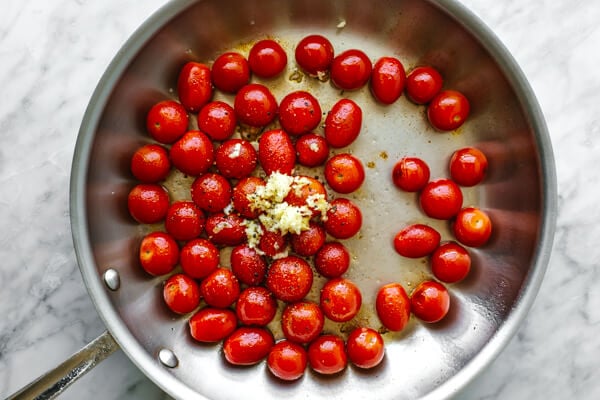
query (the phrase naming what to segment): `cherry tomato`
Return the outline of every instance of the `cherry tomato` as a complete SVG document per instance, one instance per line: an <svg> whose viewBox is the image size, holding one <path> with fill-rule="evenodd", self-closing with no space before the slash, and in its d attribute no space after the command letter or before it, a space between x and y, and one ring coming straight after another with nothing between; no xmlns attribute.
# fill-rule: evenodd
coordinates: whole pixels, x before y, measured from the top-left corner
<svg viewBox="0 0 600 400"><path fill-rule="evenodd" d="M219 251L214 244L207 240L202 238L187 241L181 250L179 262L180 262L183 272L195 279L202 279L204 278L216 270L219 265Z"/></svg>
<svg viewBox="0 0 600 400"><path fill-rule="evenodd" d="M433 281L424 281L417 286L411 295L411 310L415 316L424 322L431 323L438 322L446 316L450 306L450 297L447 289L440 283Z"/></svg>
<svg viewBox="0 0 600 400"><path fill-rule="evenodd" d="M155 183L164 180L167 176L170 170L171 166L167 150L162 146L154 144L148 144L137 149L132 156L130 168L132 173L135 178L144 183Z"/></svg>
<svg viewBox="0 0 600 400"><path fill-rule="evenodd" d="M454 283L463 280L469 273L471 265L471 258L467 250L458 244L453 242L441 244L431 256L431 266L433 275L440 281L448 283Z"/></svg>
<svg viewBox="0 0 600 400"><path fill-rule="evenodd" d="M329 154L329 146L325 138L313 133L309 133L298 138L295 145L297 158L298 162L302 165L310 167L315 167L323 164L326 160Z"/></svg>
<svg viewBox="0 0 600 400"><path fill-rule="evenodd" d="M227 93L235 93L242 87L248 83L250 79L250 70L248 62L241 54L234 52L227 52L220 55L213 63L211 73L212 81L215 87L220 90Z"/></svg>
<svg viewBox="0 0 600 400"><path fill-rule="evenodd" d="M241 283L251 286L255 286L263 283L267 270L267 264L263 257L253 248L246 244L235 246L231 253L230 258L231 269Z"/></svg>
<svg viewBox="0 0 600 400"><path fill-rule="evenodd" d="M209 239L215 244L229 246L236 246L242 243L247 239L245 229L244 220L236 214L231 214L227 215L223 213L216 213L208 216L205 225L205 229Z"/></svg>
<svg viewBox="0 0 600 400"><path fill-rule="evenodd" d="M384 104L391 104L397 100L401 95L404 89L406 77L405 71L403 65L397 58L391 57L382 57L374 64L370 79L371 90L375 98L380 102Z"/></svg>
<svg viewBox="0 0 600 400"><path fill-rule="evenodd" d="M268 88L262 84L251 83L241 88L236 95L234 102L234 110L238 121L244 124L254 127L262 127L272 122L276 116L278 107L276 99Z"/></svg>
<svg viewBox="0 0 600 400"><path fill-rule="evenodd" d="M324 175L329 186L336 192L344 194L350 193L355 191L361 186L365 179L365 171L359 159L347 153L342 153L332 157L326 162L324 170Z"/></svg>
<svg viewBox="0 0 600 400"><path fill-rule="evenodd" d="M175 202L170 205L165 220L165 228L176 240L185 241L198 237L201 233L204 227L205 221L205 217L201 210L192 202L186 201L181 201L179 202Z"/></svg>
<svg viewBox="0 0 600 400"><path fill-rule="evenodd" d="M356 49L351 49L345 51L334 57L330 70L330 77L335 86L343 90L354 90L363 87L369 80L372 70L372 64L369 58L363 51Z"/></svg>
<svg viewBox="0 0 600 400"><path fill-rule="evenodd" d="M353 142L358 136L360 132L362 123L362 110L355 102L349 99L342 99L336 102L326 117L325 121L324 134L327 141L331 147L338 148L347 146Z"/></svg>
<svg viewBox="0 0 600 400"><path fill-rule="evenodd" d="M237 324L237 320L234 312L228 309L220 309L209 307L205 307L193 315L189 321L189 325L191 336L196 340L203 343L214 343L223 340L235 331Z"/></svg>
<svg viewBox="0 0 600 400"><path fill-rule="evenodd" d="M313 280L313 273L311 268L305 260L295 256L288 256L274 261L269 268L266 281L266 285L273 293L277 299L287 302L292 302L299 301L307 295L311 288Z"/></svg>
<svg viewBox="0 0 600 400"><path fill-rule="evenodd" d="M302 135L315 129L319 124L321 120L321 108L317 99L309 93L304 91L296 91L286 95L281 101L279 105L279 120L282 128L288 133L292 135Z"/></svg>
<svg viewBox="0 0 600 400"><path fill-rule="evenodd" d="M307 365L307 354L305 349L300 345L286 340L282 340L273 346L267 357L267 366L270 372L276 377L285 381L291 381L296 380L303 376L305 370Z"/></svg>
<svg viewBox="0 0 600 400"><path fill-rule="evenodd" d="M144 224L150 224L159 222L165 218L169 205L169 196L167 192L162 186L155 184L138 184L128 193L128 209L131 216L138 222Z"/></svg>
<svg viewBox="0 0 600 400"><path fill-rule="evenodd" d="M343 339L338 336L330 334L319 336L319 337L309 344L308 355L309 365L315 372L326 375L330 375L338 373L344 370L347 365L347 356L345 350L345 345Z"/></svg>
<svg viewBox="0 0 600 400"><path fill-rule="evenodd" d="M349 334L346 345L346 349L349 360L356 366L363 369L368 369L373 368L380 364L383 359L385 354L384 343L382 336L376 331L370 328L364 327L358 327Z"/></svg>
<svg viewBox="0 0 600 400"><path fill-rule="evenodd" d="M212 140L221 141L225 140L231 137L235 131L236 123L236 118L234 110L229 104L221 101L214 101L205 105L200 111L197 118L199 129L211 138Z"/></svg>
<svg viewBox="0 0 600 400"><path fill-rule="evenodd" d="M443 131L448 131L458 129L466 120L470 111L470 105L468 99L460 92L452 90L446 90L437 94L431 101L428 106L427 111L428 118L432 126L438 130Z"/></svg>
<svg viewBox="0 0 600 400"><path fill-rule="evenodd" d="M320 307L315 303L304 301L286 305L281 317L281 325L284 336L289 340L297 343L304 344L310 343L320 335L323 329L324 323L324 316Z"/></svg>
<svg viewBox="0 0 600 400"><path fill-rule="evenodd" d="M354 318L360 309L362 302L362 296L360 291L356 285L348 279L340 278L335 278L328 281L321 290L320 295L320 306L326 316L331 320L337 322L346 322Z"/></svg>
<svg viewBox="0 0 600 400"><path fill-rule="evenodd" d="M177 140L187 131L189 120L186 109L178 102L171 100L164 100L153 105L146 116L146 128L151 137L158 142L165 144L171 144Z"/></svg>
<svg viewBox="0 0 600 400"><path fill-rule="evenodd" d="M299 176L299 181L292 184L291 189L284 199L289 204L293 206L301 207L306 205L310 206L309 199L312 196L322 195L325 200L327 199L327 192L321 181L309 176ZM318 211L313 211L313 215L317 215Z"/></svg>
<svg viewBox="0 0 600 400"><path fill-rule="evenodd" d="M430 66L420 66L413 69L406 77L405 89L407 97L413 102L417 104L425 104L430 102L440 91L443 85L443 79L439 72L434 68Z"/></svg>
<svg viewBox="0 0 600 400"><path fill-rule="evenodd" d="M268 39L257 41L254 45L253 45L249 53L248 60L251 71L256 75L263 78L271 78L281 73L284 69L287 63L287 55L281 46L276 41Z"/></svg>
<svg viewBox="0 0 600 400"><path fill-rule="evenodd" d="M229 181L219 174L208 172L195 179L191 186L191 196L194 203L201 209L213 213L222 211L231 202L232 194L232 190Z"/></svg>
<svg viewBox="0 0 600 400"><path fill-rule="evenodd" d="M197 176L207 171L212 165L214 161L214 148L212 142L208 136L202 132L198 131L190 131L173 144L170 150L170 155L173 165L186 175Z"/></svg>
<svg viewBox="0 0 600 400"><path fill-rule="evenodd" d="M419 197L421 207L427 216L437 219L447 220L455 216L461 209L463 202L463 197L462 192L459 186L451 180L445 179L440 179L428 183L422 190Z"/></svg>
<svg viewBox="0 0 600 400"><path fill-rule="evenodd" d="M184 65L179 74L177 84L177 88L179 99L184 107L191 112L198 112L204 105L210 101L213 91L210 68L205 64L194 62L189 62Z"/></svg>
<svg viewBox="0 0 600 400"><path fill-rule="evenodd" d="M334 50L330 41L321 35L310 35L303 38L298 44L295 50L295 59L300 68L312 76L322 78L326 75L333 60L334 56Z"/></svg>
<svg viewBox="0 0 600 400"><path fill-rule="evenodd" d="M330 204L331 207L327 213L327 219L324 223L327 233L337 239L346 239L355 235L360 229L362 225L362 214L359 208L350 200L343 198L338 198L333 200Z"/></svg>
<svg viewBox="0 0 600 400"><path fill-rule="evenodd" d="M326 239L326 233L325 229L322 225L314 223L310 223L309 228L303 231L299 234L295 234L291 235L291 242L292 248L296 254L305 257L313 256L323 245Z"/></svg>
<svg viewBox="0 0 600 400"><path fill-rule="evenodd" d="M439 245L442 236L433 228L429 226L421 224L414 224L404 228L395 235L394 240L394 246L396 251L402 256L412 258L418 258L426 256L432 253Z"/></svg>
<svg viewBox="0 0 600 400"><path fill-rule="evenodd" d="M263 233L259 241L258 247L266 256L270 257L274 257L279 254L283 253L287 247L287 235L283 235L279 232L275 232L267 230L263 226Z"/></svg>
<svg viewBox="0 0 600 400"><path fill-rule="evenodd" d="M236 314L240 322L246 325L265 326L273 319L277 310L277 303L275 298L269 290L260 286L253 286L247 288L241 292L236 304Z"/></svg>
<svg viewBox="0 0 600 400"><path fill-rule="evenodd" d="M472 247L480 247L487 243L492 233L492 223L488 215L483 210L473 207L466 207L458 213L452 224L452 230L457 240L464 245Z"/></svg>
<svg viewBox="0 0 600 400"><path fill-rule="evenodd" d="M430 176L430 170L427 164L422 159L414 157L405 157L396 163L393 169L392 174L393 183L400 189L409 192L418 192L428 183Z"/></svg>
<svg viewBox="0 0 600 400"><path fill-rule="evenodd" d="M233 189L233 203L234 207L242 216L250 219L254 219L258 217L259 211L253 208L249 199L248 196L256 192L257 187L266 185L263 179L256 177L250 176L241 179Z"/></svg>
<svg viewBox="0 0 600 400"><path fill-rule="evenodd" d="M398 283L390 283L383 286L378 290L376 298L376 311L381 322L385 328L391 331L402 331L408 322L410 317L410 300L403 287Z"/></svg>
<svg viewBox="0 0 600 400"><path fill-rule="evenodd" d="M328 278L337 278L344 274L348 269L350 265L350 254L344 245L338 242L330 242L324 244L318 251L315 256L314 262L316 270L322 275Z"/></svg>
<svg viewBox="0 0 600 400"><path fill-rule="evenodd" d="M268 355L275 343L272 334L266 329L258 327L248 327L244 326L238 328L229 336L225 340L223 344L223 351L225 358L230 364L237 365L253 365L258 363Z"/></svg>
<svg viewBox="0 0 600 400"><path fill-rule="evenodd" d="M233 304L238 298L240 294L240 288L239 283L236 277L229 269L223 268L217 268L201 282L200 287L201 294L205 302L210 306L220 308L226 308Z"/></svg>
<svg viewBox="0 0 600 400"><path fill-rule="evenodd" d="M290 175L295 166L295 151L294 146L288 134L284 131L280 129L276 129L263 133L259 140L259 144L258 155L260 163L268 176L277 171L281 173Z"/></svg>
<svg viewBox="0 0 600 400"><path fill-rule="evenodd" d="M450 159L449 168L452 179L458 184L462 186L474 186L478 184L484 179L488 165L487 159L484 153L477 149L472 147L467 147L455 151Z"/></svg>
<svg viewBox="0 0 600 400"><path fill-rule="evenodd" d="M139 250L139 256L140 264L145 271L149 274L155 276L167 274L175 268L179 258L179 248L175 240L169 234L162 232L154 232L147 235L142 239Z"/></svg>
<svg viewBox="0 0 600 400"><path fill-rule="evenodd" d="M184 274L177 274L170 277L166 282L163 288L163 297L169 309L178 314L186 314L194 310L200 304L200 292L198 284L190 277Z"/></svg>
<svg viewBox="0 0 600 400"><path fill-rule="evenodd" d="M217 167L222 175L227 178L231 178L240 179L249 175L253 172L258 162L258 158L257 153L253 146L247 140L241 139L230 139L225 142L217 149L215 161Z"/></svg>

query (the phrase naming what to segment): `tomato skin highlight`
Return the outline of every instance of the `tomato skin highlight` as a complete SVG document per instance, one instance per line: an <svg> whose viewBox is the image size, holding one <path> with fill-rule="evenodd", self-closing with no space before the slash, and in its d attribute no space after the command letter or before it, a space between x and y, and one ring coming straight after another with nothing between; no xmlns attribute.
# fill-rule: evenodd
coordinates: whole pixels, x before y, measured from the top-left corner
<svg viewBox="0 0 600 400"><path fill-rule="evenodd" d="M470 104L467 98L460 92L453 90L444 90L437 94L430 102L427 109L427 116L432 126L439 131L449 131L457 129L465 122L470 112Z"/></svg>
<svg viewBox="0 0 600 400"><path fill-rule="evenodd" d="M430 66L419 66L410 71L406 77L405 88L406 95L414 104L427 104L441 91L443 84L443 79L439 72L434 68Z"/></svg>
<svg viewBox="0 0 600 400"><path fill-rule="evenodd" d="M188 130L189 118L185 107L179 103L173 100L164 100L153 105L146 115L146 128L151 137L158 142L164 144L171 144L177 140Z"/></svg>
<svg viewBox="0 0 600 400"><path fill-rule="evenodd" d="M421 191L419 196L420 206L427 216L437 219L444 220L448 220L455 216L461 210L463 202L463 196L460 188L454 181L447 179L440 179L428 183Z"/></svg>
<svg viewBox="0 0 600 400"><path fill-rule="evenodd" d="M295 166L296 156L294 146L288 134L284 131L280 129L275 129L263 133L259 140L259 145L258 156L260 164L267 174L269 175L277 171L283 174L291 174Z"/></svg>
<svg viewBox="0 0 600 400"><path fill-rule="evenodd" d="M301 346L293 342L286 340L282 340L274 345L267 358L267 366L270 372L279 379L286 381L292 381L301 378L304 374L308 361L307 351Z"/></svg>
<svg viewBox="0 0 600 400"><path fill-rule="evenodd" d="M196 113L207 103L209 102L213 94L211 75L210 68L205 64L194 62L187 62L180 71L177 82L177 92L182 105L189 111Z"/></svg>
<svg viewBox="0 0 600 400"><path fill-rule="evenodd" d="M330 41L322 35L310 35L303 38L298 44L295 49L295 58L298 65L311 76L318 77L327 73L334 58L334 50Z"/></svg>
<svg viewBox="0 0 600 400"><path fill-rule="evenodd" d="M184 274L177 274L170 277L165 283L163 290L163 297L169 309L178 314L186 314L194 310L200 304L200 292L198 284L190 277Z"/></svg>
<svg viewBox="0 0 600 400"><path fill-rule="evenodd" d="M394 240L394 248L402 256L410 258L418 258L426 256L432 253L439 245L442 236L432 227L422 224L414 224L404 228L395 235Z"/></svg>
<svg viewBox="0 0 600 400"><path fill-rule="evenodd" d="M410 300L404 288L398 283L390 283L383 286L378 290L376 298L376 310L379 318L384 327L391 331L402 331L409 321L410 315Z"/></svg>
<svg viewBox="0 0 600 400"><path fill-rule="evenodd" d="M168 193L162 186L155 184L139 184L132 188L128 195L128 210L133 219L142 224L150 224L159 222L163 220L167 213L170 199Z"/></svg>
<svg viewBox="0 0 600 400"><path fill-rule="evenodd" d="M457 240L465 246L474 247L480 247L486 244L490 238L492 233L492 222L489 216L482 210L475 207L466 207L459 212L452 223L452 230Z"/></svg>
<svg viewBox="0 0 600 400"><path fill-rule="evenodd" d="M310 367L316 372L325 375L330 375L338 373L342 371L346 368L348 361L345 349L345 345L343 339L338 336L330 334L326 334L318 337L312 342L310 344L308 348L308 358Z"/></svg>
<svg viewBox="0 0 600 400"><path fill-rule="evenodd" d="M360 133L362 122L362 110L358 104L352 100L348 99L342 99L335 103L327 115L325 121L324 135L330 146L334 148L339 148L347 146L354 142Z"/></svg>
<svg viewBox="0 0 600 400"><path fill-rule="evenodd" d="M402 95L405 85L406 75L404 67L398 59L393 57L382 57L374 64L370 79L371 91L375 98L381 103L388 105L393 103Z"/></svg>
<svg viewBox="0 0 600 400"><path fill-rule="evenodd" d="M469 273L471 266L471 258L467 250L460 245L454 242L449 242L441 245L435 250L430 259L431 270L436 279L446 283L455 283L464 279Z"/></svg>
<svg viewBox="0 0 600 400"><path fill-rule="evenodd" d="M196 341L203 343L214 343L219 342L227 337L235 331L237 324L237 320L234 312L229 309L220 309L209 307L205 307L193 315L190 319L188 323L191 335Z"/></svg>
<svg viewBox="0 0 600 400"><path fill-rule="evenodd" d="M321 290L320 297L320 305L323 312L330 320L337 322L346 322L354 318L360 309L362 302L362 296L360 291L356 285L348 279L340 278L335 278L328 281Z"/></svg>
<svg viewBox="0 0 600 400"><path fill-rule="evenodd" d="M225 340L223 344L223 351L226 361L233 365L247 366L256 364L266 357L275 343L272 334L264 328L256 327L249 327L243 326L238 328L229 336Z"/></svg>
<svg viewBox="0 0 600 400"><path fill-rule="evenodd" d="M411 294L411 309L414 315L422 321L428 323L433 323L438 322L444 318L447 314L450 306L450 297L447 289L441 283L434 281L424 281L419 284Z"/></svg>
<svg viewBox="0 0 600 400"><path fill-rule="evenodd" d="M378 332L370 328L362 327L358 327L349 334L346 344L346 349L349 360L356 366L363 369L370 369L375 367L381 363L385 354L383 338Z"/></svg>
<svg viewBox="0 0 600 400"><path fill-rule="evenodd" d="M487 158L483 152L478 149L471 147L467 147L455 151L451 157L449 165L450 175L455 182L460 185L470 187L479 184L485 177L488 166Z"/></svg>
<svg viewBox="0 0 600 400"><path fill-rule="evenodd" d="M372 70L372 64L369 58L363 51L356 49L349 49L334 57L330 69L330 76L332 81L335 86L343 90L353 90L361 88L369 81Z"/></svg>
<svg viewBox="0 0 600 400"><path fill-rule="evenodd" d="M430 175L430 170L427 164L422 159L415 157L404 157L396 163L392 172L392 179L395 186L404 191L409 192L417 192L423 189L429 181Z"/></svg>
<svg viewBox="0 0 600 400"><path fill-rule="evenodd" d="M139 254L139 259L141 267L149 274L153 276L165 275L174 269L179 259L179 248L177 243L173 237L164 232L152 232L144 237L140 243Z"/></svg>

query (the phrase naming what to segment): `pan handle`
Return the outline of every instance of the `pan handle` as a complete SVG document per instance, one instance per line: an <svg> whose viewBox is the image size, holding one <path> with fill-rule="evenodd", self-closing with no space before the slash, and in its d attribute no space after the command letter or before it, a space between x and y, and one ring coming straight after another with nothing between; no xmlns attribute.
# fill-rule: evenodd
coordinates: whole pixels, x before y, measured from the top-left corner
<svg viewBox="0 0 600 400"><path fill-rule="evenodd" d="M36 380L9 397L7 400L43 400L52 399L59 395L71 384L84 375L89 371L119 348L119 346L109 332L105 331L98 337L58 366L36 379Z"/></svg>

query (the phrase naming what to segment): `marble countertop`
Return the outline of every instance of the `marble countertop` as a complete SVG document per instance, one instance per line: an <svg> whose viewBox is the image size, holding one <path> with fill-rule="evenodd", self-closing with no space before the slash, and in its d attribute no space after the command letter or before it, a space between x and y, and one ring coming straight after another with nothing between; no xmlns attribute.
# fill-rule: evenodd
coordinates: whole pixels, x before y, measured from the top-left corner
<svg viewBox="0 0 600 400"><path fill-rule="evenodd" d="M0 398L4 398L88 343L105 329L87 293L76 263L71 237L68 210L68 185L74 145L84 110L101 75L125 39L166 0L124 1L59 0L55 1L11 0L3 3L3 16L0 28L0 82L3 92L0 108L0 221ZM589 0L462 0L494 31L512 53L530 81L546 117L555 152L559 192L559 212L554 248L547 274L532 309L514 337L497 359L460 394L459 399L600 399L600 311L599 268L600 209L597 205L600 151L600 68L600 2ZM168 398L119 351L65 392L63 399L164 399Z"/></svg>

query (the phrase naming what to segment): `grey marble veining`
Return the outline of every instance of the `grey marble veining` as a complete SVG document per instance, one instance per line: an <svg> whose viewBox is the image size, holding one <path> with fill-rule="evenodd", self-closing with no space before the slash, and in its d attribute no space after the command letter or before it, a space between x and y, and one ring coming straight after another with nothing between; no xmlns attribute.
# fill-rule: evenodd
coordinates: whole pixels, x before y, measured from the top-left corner
<svg viewBox="0 0 600 400"><path fill-rule="evenodd" d="M3 3L3 16L0 25L0 140L0 285L0 398L4 398L96 337L105 329L85 289L75 260L68 219L68 184L74 144L84 110L98 79L123 42L165 0L121 1L58 0L50 2L9 0ZM518 61L534 89L547 120L555 152L559 190L559 216L552 259L538 297L519 331L493 364L459 395L459 399L600 399L600 265L600 209L597 205L600 151L600 68L600 2L589 0L572 1L464 0L466 4L497 34ZM62 399L168 399L119 351L68 390Z"/></svg>

